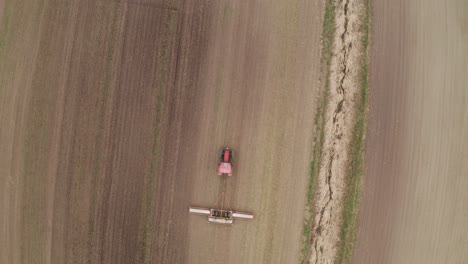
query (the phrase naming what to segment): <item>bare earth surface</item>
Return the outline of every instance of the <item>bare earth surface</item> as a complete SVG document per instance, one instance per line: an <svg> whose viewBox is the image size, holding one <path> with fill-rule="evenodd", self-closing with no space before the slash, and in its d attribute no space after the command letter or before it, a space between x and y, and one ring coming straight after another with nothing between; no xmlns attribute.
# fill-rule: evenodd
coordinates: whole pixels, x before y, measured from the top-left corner
<svg viewBox="0 0 468 264"><path fill-rule="evenodd" d="M468 139L468 87L468 2L461 0L445 1L435 0L387 1L375 0L373 14L373 44L371 66L371 89L364 193L362 203L357 247L354 256L354 263L468 263Z"/></svg>
<svg viewBox="0 0 468 264"><path fill-rule="evenodd" d="M319 53L322 5L313 1L278 1L273 5L260 1L152 1L74 0L14 1L0 1L0 263L294 263L298 261L302 237L307 183L311 157L315 100L319 86ZM230 227L207 224L206 218L187 215L188 205L211 206L222 190L226 191L232 209L255 212L256 218L253 222L238 221ZM236 149L234 176L226 180L216 175L216 162L220 148L226 144Z"/></svg>

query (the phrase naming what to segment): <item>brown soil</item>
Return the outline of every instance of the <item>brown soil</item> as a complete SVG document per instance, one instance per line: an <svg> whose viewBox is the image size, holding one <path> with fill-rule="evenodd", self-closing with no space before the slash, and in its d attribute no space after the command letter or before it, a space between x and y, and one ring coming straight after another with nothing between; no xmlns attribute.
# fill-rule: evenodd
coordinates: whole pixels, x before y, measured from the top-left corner
<svg viewBox="0 0 468 264"><path fill-rule="evenodd" d="M353 263L468 263L468 213L468 191L468 167L467 140L468 124L467 85L468 59L467 18L468 6L465 1L419 1L415 0L385 1L375 0L373 6L373 44L371 64L371 89L366 160L365 182L357 244Z"/></svg>
<svg viewBox="0 0 468 264"><path fill-rule="evenodd" d="M0 263L220 263L293 263L298 260L302 237L306 191L312 147L312 128L318 84L319 41L321 5L314 3L281 1L273 6L262 2L220 1L163 1L137 0L125 2L107 0L91 1L64 1L54 0L17 2L12 0L1 3L0 52L0 152ZM257 218L251 222L238 221L231 227L206 224L206 218L187 215L189 204L210 206L222 189L226 191L232 208L254 212ZM215 174L218 151L224 144L236 149L235 175L227 180Z"/></svg>

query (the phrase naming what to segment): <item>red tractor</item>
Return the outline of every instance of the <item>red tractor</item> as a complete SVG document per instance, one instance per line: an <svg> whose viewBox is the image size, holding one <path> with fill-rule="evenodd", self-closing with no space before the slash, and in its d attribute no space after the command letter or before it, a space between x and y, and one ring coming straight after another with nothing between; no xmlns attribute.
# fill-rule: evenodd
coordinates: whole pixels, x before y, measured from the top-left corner
<svg viewBox="0 0 468 264"><path fill-rule="evenodd" d="M233 170L232 165L233 153L232 149L228 148L224 148L221 153L220 162L219 160L218 169L218 175L231 176L232 176Z"/></svg>

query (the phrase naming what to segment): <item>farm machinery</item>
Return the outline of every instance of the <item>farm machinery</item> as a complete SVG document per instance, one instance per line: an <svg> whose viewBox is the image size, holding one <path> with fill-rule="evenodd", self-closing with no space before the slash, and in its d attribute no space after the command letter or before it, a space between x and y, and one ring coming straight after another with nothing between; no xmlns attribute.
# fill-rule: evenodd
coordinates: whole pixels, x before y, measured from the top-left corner
<svg viewBox="0 0 468 264"><path fill-rule="evenodd" d="M250 220L254 218L254 216L252 213L233 211L228 205L226 209L224 207L224 203L227 202L225 192L222 192L215 203L211 208L193 207L189 207L189 213L197 215L203 215L208 217L208 222L211 223L229 224L233 224L234 219L243 219ZM221 206L219 205L221 201Z"/></svg>
<svg viewBox="0 0 468 264"><path fill-rule="evenodd" d="M219 176L223 175L224 176L232 176L233 170L232 161L233 157L233 153L232 149L228 148L224 148L221 153L220 158L220 160L218 164L218 169L217 171Z"/></svg>
<svg viewBox="0 0 468 264"><path fill-rule="evenodd" d="M235 211L230 208L227 201L225 192L223 191L219 196L215 203L209 208L189 206L189 214L202 215L207 217L209 223L229 224L233 224L234 219L240 219L251 220L255 217L252 213ZM222 149L217 170L219 176L223 175L232 176L233 170L232 168L233 150L227 147ZM223 177L223 181L227 180Z"/></svg>

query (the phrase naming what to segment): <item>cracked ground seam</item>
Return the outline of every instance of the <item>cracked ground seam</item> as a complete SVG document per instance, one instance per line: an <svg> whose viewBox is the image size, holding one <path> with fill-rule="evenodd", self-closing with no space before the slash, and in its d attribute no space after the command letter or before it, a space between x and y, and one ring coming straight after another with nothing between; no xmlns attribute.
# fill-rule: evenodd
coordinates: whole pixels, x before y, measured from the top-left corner
<svg viewBox="0 0 468 264"><path fill-rule="evenodd" d="M358 76L353 69L360 67L356 60L360 52L359 38L360 32L352 30L361 22L351 17L360 11L360 0L335 0L335 6L336 10L334 42L330 72L330 90L329 105L326 110L325 138L322 153L322 159L319 167L317 195L316 212L321 212L314 217L313 233L310 263L328 263L333 261L336 253L336 242L339 238L339 231L333 230L341 227L338 220L341 216L341 206L339 202L342 198L343 175L342 167L346 163L347 155L347 148L342 148L350 141L351 135L350 121L354 115L353 101L359 90L357 83Z"/></svg>

